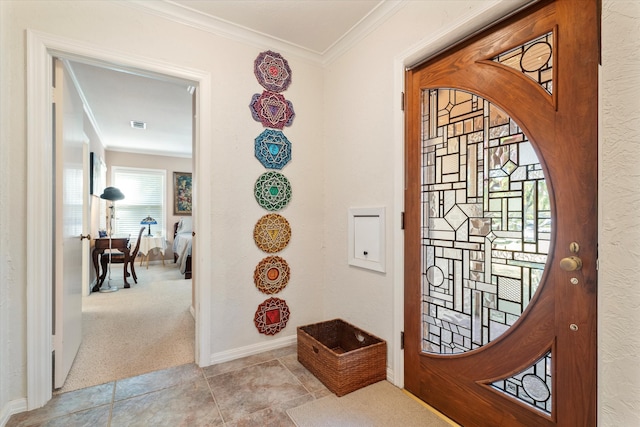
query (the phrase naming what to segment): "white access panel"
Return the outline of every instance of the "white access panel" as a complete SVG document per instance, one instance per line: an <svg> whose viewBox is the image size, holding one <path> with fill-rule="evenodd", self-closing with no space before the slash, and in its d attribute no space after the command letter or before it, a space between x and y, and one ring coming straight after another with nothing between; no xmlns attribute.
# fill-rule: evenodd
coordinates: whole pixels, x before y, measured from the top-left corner
<svg viewBox="0 0 640 427"><path fill-rule="evenodd" d="M376 208L349 208L349 264L355 266L385 273L385 207L378 207Z"/></svg>

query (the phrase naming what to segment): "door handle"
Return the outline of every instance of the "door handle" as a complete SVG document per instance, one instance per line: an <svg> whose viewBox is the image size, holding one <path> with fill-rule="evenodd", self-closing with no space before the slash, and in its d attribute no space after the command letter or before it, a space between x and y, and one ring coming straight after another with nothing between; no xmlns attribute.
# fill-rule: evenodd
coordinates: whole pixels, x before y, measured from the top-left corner
<svg viewBox="0 0 640 427"><path fill-rule="evenodd" d="M80 238L81 241L85 239L89 239L90 241L91 237L90 234L84 235L83 236L81 233Z"/></svg>
<svg viewBox="0 0 640 427"><path fill-rule="evenodd" d="M582 267L582 261L579 257L575 256L572 256L564 258L560 261L560 268L568 272L580 270Z"/></svg>

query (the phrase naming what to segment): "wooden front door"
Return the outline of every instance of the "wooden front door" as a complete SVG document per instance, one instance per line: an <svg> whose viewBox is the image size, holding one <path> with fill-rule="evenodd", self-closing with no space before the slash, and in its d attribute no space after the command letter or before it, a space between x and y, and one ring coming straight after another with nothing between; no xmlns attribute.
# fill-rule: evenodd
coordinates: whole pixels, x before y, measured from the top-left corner
<svg viewBox="0 0 640 427"><path fill-rule="evenodd" d="M405 235L405 388L464 426L596 426L597 102L597 78L599 54L599 0L559 0L541 2L407 73Z"/></svg>

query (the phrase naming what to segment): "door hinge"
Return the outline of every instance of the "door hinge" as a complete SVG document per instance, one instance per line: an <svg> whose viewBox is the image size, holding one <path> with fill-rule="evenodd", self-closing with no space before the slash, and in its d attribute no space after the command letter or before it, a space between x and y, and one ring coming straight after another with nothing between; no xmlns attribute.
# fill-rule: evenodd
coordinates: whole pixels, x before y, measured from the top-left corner
<svg viewBox="0 0 640 427"><path fill-rule="evenodd" d="M403 92L401 92L401 111L405 111L405 93Z"/></svg>
<svg viewBox="0 0 640 427"><path fill-rule="evenodd" d="M401 331L400 338L400 348L403 349L404 349L404 342L405 336L404 331Z"/></svg>
<svg viewBox="0 0 640 427"><path fill-rule="evenodd" d="M401 212L401 229L404 230L405 228L405 213L403 212Z"/></svg>

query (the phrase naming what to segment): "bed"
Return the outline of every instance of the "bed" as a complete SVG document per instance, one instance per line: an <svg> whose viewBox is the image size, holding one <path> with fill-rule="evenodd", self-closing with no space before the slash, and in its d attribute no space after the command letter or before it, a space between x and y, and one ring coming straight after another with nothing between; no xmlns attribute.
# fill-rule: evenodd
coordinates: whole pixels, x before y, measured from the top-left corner
<svg viewBox="0 0 640 427"><path fill-rule="evenodd" d="M191 279L192 275L192 255L191 257L193 232L192 227L192 217L184 217L181 220L174 224L174 240L172 248L174 255L174 263L178 263L181 273L185 275L185 279Z"/></svg>

